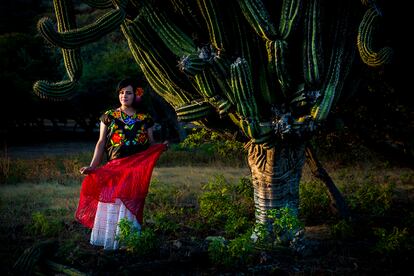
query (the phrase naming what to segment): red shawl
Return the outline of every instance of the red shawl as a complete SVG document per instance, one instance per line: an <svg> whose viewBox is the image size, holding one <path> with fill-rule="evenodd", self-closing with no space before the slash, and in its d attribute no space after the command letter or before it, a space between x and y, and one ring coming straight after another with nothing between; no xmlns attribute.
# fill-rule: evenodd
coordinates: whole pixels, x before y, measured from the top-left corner
<svg viewBox="0 0 414 276"><path fill-rule="evenodd" d="M89 228L93 228L98 202L113 203L118 197L124 204L136 217L139 223L142 224L144 203L147 195L153 169L157 160L166 147L164 144L157 144L151 146L146 150L127 157L111 160L103 166L97 169L85 177L81 187L79 204L75 216L78 221Z"/></svg>

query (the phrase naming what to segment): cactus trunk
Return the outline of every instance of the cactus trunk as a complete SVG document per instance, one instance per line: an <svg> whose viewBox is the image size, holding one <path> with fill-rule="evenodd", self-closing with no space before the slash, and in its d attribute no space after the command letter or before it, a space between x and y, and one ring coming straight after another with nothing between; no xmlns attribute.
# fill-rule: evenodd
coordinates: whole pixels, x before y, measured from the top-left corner
<svg viewBox="0 0 414 276"><path fill-rule="evenodd" d="M248 161L251 171L254 190L254 196L256 216L256 223L265 225L270 233L272 229L272 223L267 216L267 211L271 209L289 207L294 213L298 214L299 200L299 184L303 166L305 159L305 142L298 142L296 143L281 143L272 148L266 148L260 144L251 144L248 153Z"/></svg>

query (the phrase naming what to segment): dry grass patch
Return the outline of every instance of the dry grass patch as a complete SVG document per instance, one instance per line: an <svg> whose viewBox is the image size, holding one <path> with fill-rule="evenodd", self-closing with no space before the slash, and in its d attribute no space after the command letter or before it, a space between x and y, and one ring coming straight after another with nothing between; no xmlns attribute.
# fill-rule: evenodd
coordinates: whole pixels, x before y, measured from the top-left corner
<svg viewBox="0 0 414 276"><path fill-rule="evenodd" d="M220 167L193 167L189 166L187 167L156 167L153 173L153 177L160 181L161 183L172 184L179 186L187 187L191 187L193 189L199 189L202 185L207 183L214 175L221 175L225 178L231 182L235 182L242 177L250 177L250 172L248 168Z"/></svg>

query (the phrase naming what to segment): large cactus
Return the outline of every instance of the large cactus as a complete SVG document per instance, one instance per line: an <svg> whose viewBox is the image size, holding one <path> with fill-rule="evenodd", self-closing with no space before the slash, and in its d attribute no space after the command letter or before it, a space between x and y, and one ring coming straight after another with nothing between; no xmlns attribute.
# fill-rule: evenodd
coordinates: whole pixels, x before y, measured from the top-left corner
<svg viewBox="0 0 414 276"><path fill-rule="evenodd" d="M269 224L266 214L267 209L288 206L297 212L298 206L298 187L304 159L304 144L315 129L323 123L340 97L348 93L343 88L353 64L357 48L363 61L370 66L379 66L390 61L391 49L383 48L376 54L373 45L374 24L382 15L374 1L359 2L347 0L330 1L326 0L284 0L280 1L248 0L89 0L84 2L96 9L110 9L105 15L90 25L77 28L72 20L74 16L70 0L54 0L58 28L56 32L51 19L40 19L38 26L39 31L51 44L61 47L69 79L57 83L39 82L34 85L35 92L44 98L57 99L69 98L72 90L81 75L81 63L79 57L79 48L120 27L135 59L152 88L172 105L181 121L195 121L200 125L226 132L240 130L249 141L249 162L253 180L258 223Z"/></svg>

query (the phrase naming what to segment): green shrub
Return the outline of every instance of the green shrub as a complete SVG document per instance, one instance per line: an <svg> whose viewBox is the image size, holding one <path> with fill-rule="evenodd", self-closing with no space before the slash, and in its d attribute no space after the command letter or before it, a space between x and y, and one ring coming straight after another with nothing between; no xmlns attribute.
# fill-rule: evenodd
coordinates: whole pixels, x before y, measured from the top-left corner
<svg viewBox="0 0 414 276"><path fill-rule="evenodd" d="M119 241L121 246L125 247L126 250L131 253L136 254L140 256L145 256L150 255L155 252L159 245L158 240L154 232L150 229L145 229L141 231L133 227L132 222L124 218L120 220L119 224L120 232L119 236L117 238Z"/></svg>
<svg viewBox="0 0 414 276"><path fill-rule="evenodd" d="M207 237L207 240L210 242L208 247L208 251L209 259L215 264L221 264L228 263L226 259L228 255L227 253L227 249L226 240L225 238L221 236L216 236L218 237Z"/></svg>
<svg viewBox="0 0 414 276"><path fill-rule="evenodd" d="M310 181L312 182L301 183L299 193L300 200L299 203L299 211L300 215L305 221L309 222L313 222L328 218L331 214L329 205L330 201L327 189L318 181Z"/></svg>
<svg viewBox="0 0 414 276"><path fill-rule="evenodd" d="M223 236L209 237L206 239L210 241L208 248L209 259L213 264L223 266L227 268L239 267L251 263L254 258L255 252L254 244L250 238L250 235L247 233L241 235L234 239L227 241Z"/></svg>
<svg viewBox="0 0 414 276"><path fill-rule="evenodd" d="M304 226L297 216L293 211L293 210L288 207L284 207L279 209L273 209L269 210L267 215L269 219L273 220L272 226L272 230L275 237L277 243L284 243L292 240L296 234L298 230L302 229Z"/></svg>
<svg viewBox="0 0 414 276"><path fill-rule="evenodd" d="M353 226L346 220L340 220L340 221L332 225L331 226L331 232L332 236L338 239L344 240L348 239L353 238L355 234L354 231Z"/></svg>
<svg viewBox="0 0 414 276"><path fill-rule="evenodd" d="M58 219L54 216L48 216L48 217L44 214L40 212L34 212L32 215L32 220L31 224L27 226L26 230L30 233L36 235L40 235L48 237L55 237L57 236L63 231L64 227L63 221Z"/></svg>
<svg viewBox="0 0 414 276"><path fill-rule="evenodd" d="M374 229L374 234L378 239L373 251L379 252L377 253L389 255L397 253L405 249L410 249L409 247L411 246L409 242L409 234L407 228L400 229L397 227L393 227L392 231L388 231L383 228L378 228Z"/></svg>
<svg viewBox="0 0 414 276"><path fill-rule="evenodd" d="M244 144L240 142L232 140L227 139L222 136L217 132L211 131L204 129L193 129L192 133L188 135L186 139L180 143L180 147L183 149L195 150L200 151L204 154L215 159L231 164L238 164L234 162L239 162L245 160Z"/></svg>
<svg viewBox="0 0 414 276"><path fill-rule="evenodd" d="M346 195L346 199L348 203L350 208L356 211L365 213L373 215L383 215L390 209L392 202L392 198L394 194L395 184L380 184L364 182L363 184L357 183L352 184L345 187L344 192Z"/></svg>
<svg viewBox="0 0 414 276"><path fill-rule="evenodd" d="M217 176L202 187L204 191L199 197L199 213L202 219L204 219L208 228L213 229L224 229L229 237L233 237L238 233L246 231L253 224L250 221L254 207L252 199L247 199L239 194L238 195L238 190L245 189L245 180L243 180L237 185L232 185L222 176Z"/></svg>
<svg viewBox="0 0 414 276"><path fill-rule="evenodd" d="M176 220L176 218L173 213L174 213L173 209L171 213L167 213L166 211L161 210L152 215L152 219L154 224L154 231L157 232L159 231L165 233L172 233L178 230L179 226L175 220Z"/></svg>

